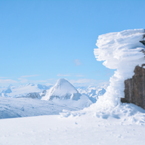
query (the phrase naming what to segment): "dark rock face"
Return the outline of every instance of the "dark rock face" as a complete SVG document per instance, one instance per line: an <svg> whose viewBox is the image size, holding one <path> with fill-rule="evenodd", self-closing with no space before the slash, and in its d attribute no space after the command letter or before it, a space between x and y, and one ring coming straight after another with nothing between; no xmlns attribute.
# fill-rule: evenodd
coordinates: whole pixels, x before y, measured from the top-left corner
<svg viewBox="0 0 145 145"><path fill-rule="evenodd" d="M123 102L132 103L141 107L144 109L145 109L145 64L144 64L140 67L141 66L136 66L134 72L135 72L134 76L130 79L125 80L125 88L124 92L125 94L125 98L121 98L121 102Z"/></svg>

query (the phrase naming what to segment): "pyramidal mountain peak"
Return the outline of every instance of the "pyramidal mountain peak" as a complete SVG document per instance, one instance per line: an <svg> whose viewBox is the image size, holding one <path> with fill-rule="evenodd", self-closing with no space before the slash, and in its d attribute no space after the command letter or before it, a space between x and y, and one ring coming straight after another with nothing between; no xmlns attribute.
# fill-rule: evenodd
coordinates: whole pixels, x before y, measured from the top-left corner
<svg viewBox="0 0 145 145"><path fill-rule="evenodd" d="M53 100L54 98L57 99L65 100L67 99L76 100L80 99L80 97L81 95L73 85L65 79L59 79L54 86L47 91L46 94L42 99L43 100Z"/></svg>

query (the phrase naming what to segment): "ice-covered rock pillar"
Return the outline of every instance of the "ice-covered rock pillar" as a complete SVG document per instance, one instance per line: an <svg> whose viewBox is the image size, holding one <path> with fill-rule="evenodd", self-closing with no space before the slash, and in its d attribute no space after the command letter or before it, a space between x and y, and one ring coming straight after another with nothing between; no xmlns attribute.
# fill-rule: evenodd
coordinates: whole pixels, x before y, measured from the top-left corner
<svg viewBox="0 0 145 145"><path fill-rule="evenodd" d="M103 64L104 65L108 68L112 69L116 69L115 73L114 74L110 79L110 84L105 93L104 96L98 99L98 104L104 104L107 106L115 106L120 103L120 98L124 98L125 96L124 92L125 88L124 81L130 78L134 75L134 69L136 66L140 66L145 63L145 58L144 56L145 48L144 44L139 41L143 41L145 34L145 30L143 29L134 29L132 30L126 30L119 32L110 33L101 35L99 36L96 44L98 48L94 49L94 53L97 60L100 61L104 61Z"/></svg>

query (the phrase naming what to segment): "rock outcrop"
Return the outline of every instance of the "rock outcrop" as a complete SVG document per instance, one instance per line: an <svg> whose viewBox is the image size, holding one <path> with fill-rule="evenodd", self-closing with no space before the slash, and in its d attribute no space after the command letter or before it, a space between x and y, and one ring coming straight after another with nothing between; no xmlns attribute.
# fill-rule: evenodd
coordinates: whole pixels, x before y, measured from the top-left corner
<svg viewBox="0 0 145 145"><path fill-rule="evenodd" d="M141 66L136 66L134 72L135 73L133 77L130 79L125 80L125 88L124 92L125 94L125 98L122 98L121 101L123 102L132 103L141 107L144 109L145 109L145 64L144 64L140 67Z"/></svg>

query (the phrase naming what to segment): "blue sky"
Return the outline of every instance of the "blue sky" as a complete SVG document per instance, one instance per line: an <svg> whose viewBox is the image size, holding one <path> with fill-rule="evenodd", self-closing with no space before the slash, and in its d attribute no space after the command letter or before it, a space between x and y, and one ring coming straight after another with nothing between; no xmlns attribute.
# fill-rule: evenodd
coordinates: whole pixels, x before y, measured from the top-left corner
<svg viewBox="0 0 145 145"><path fill-rule="evenodd" d="M113 74L113 70L110 70L104 67L101 62L97 62L94 56L93 52L98 35L111 32L120 31L127 29L145 28L144 10L145 2L144 0L12 0L0 0L0 50L1 54L0 59L0 85L24 83L52 83L61 78L65 78L74 83L80 83L85 84L98 83L108 81Z"/></svg>

